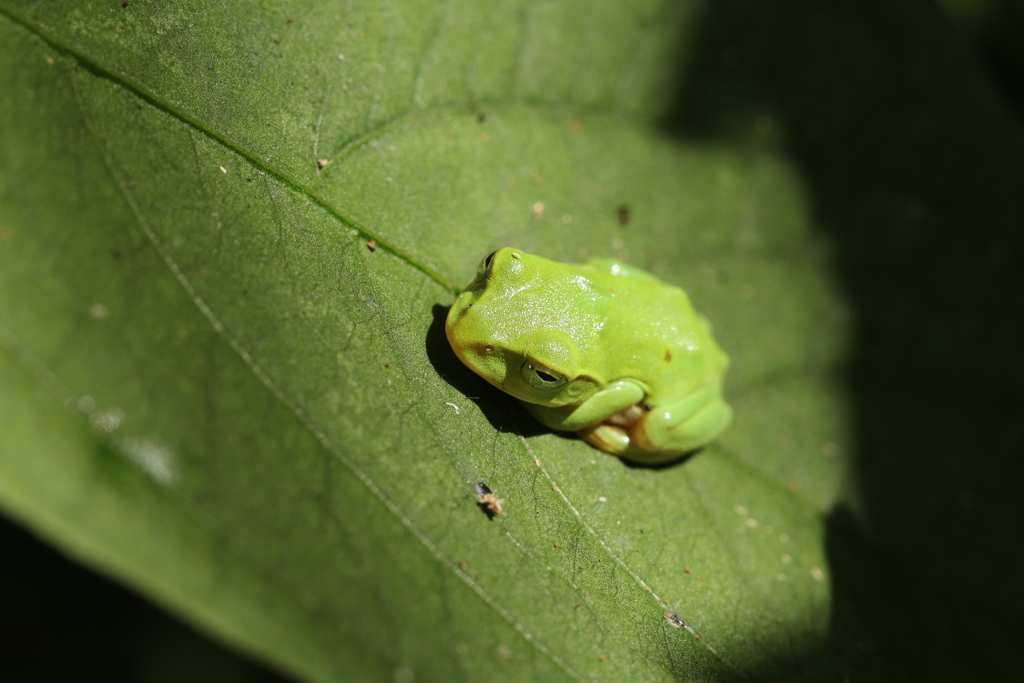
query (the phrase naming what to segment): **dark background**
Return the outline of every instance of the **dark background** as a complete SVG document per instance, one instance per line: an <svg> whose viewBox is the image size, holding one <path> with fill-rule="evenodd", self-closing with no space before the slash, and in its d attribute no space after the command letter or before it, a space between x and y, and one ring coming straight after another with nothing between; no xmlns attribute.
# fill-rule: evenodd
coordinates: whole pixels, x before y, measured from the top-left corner
<svg viewBox="0 0 1024 683"><path fill-rule="evenodd" d="M0 627L2 631L4 680L16 683L88 681L158 683L279 683L287 680L222 647L121 586L69 560L21 528L0 518Z"/></svg>
<svg viewBox="0 0 1024 683"><path fill-rule="evenodd" d="M663 125L675 136L745 149L779 148L800 168L816 225L828 247L835 276L852 310L856 334L844 379L848 387L854 440L852 505L834 508L827 521L826 542L832 579L832 614L827 643L804 654L782 653L756 677L763 680L969 681L1024 680L1021 616L1024 612L1019 514L1024 454L1024 53L1024 2L945 1L949 14L934 3L912 0L843 2L718 0L708 3L695 47L686 55L676 102Z"/></svg>

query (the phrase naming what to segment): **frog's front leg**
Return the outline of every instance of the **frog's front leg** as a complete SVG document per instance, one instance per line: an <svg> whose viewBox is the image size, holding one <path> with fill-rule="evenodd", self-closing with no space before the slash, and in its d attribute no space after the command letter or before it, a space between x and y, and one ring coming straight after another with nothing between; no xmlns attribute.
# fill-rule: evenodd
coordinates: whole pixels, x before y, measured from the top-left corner
<svg viewBox="0 0 1024 683"><path fill-rule="evenodd" d="M646 389L634 380L621 380L612 383L600 390L578 405L555 407L548 407L524 402L523 404L536 419L551 429L566 431L577 431L603 421L614 415L630 408L642 401L646 393Z"/></svg>
<svg viewBox="0 0 1024 683"><path fill-rule="evenodd" d="M598 448L632 460L655 463L667 461L697 449L711 441L723 432L731 421L732 410L721 398L719 393L709 388L694 393L680 400L642 408L638 406L613 416L602 423L580 431L580 436Z"/></svg>

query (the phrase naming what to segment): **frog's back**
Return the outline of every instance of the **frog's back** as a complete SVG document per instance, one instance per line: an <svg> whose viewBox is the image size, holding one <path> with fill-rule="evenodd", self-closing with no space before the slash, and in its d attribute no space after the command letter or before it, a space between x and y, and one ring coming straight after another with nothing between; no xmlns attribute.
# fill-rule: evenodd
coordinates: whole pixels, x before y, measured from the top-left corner
<svg viewBox="0 0 1024 683"><path fill-rule="evenodd" d="M651 401L684 395L709 385L719 388L729 359L715 341L705 319L695 311L686 293L681 288L665 283L643 270L609 261L597 261L587 265L594 270L588 275L605 294L607 322L602 331L603 340L595 348L610 350L606 359L592 359L597 367L603 366L607 382L629 376L647 385Z"/></svg>

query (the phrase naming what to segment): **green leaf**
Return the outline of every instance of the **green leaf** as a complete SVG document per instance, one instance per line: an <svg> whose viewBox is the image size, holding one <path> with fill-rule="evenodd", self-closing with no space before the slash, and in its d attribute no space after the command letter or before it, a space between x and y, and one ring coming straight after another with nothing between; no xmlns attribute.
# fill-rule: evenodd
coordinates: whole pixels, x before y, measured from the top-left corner
<svg viewBox="0 0 1024 683"><path fill-rule="evenodd" d="M307 680L500 680L675 681L966 676L1007 672L1008 618L1024 603L1009 582L942 588L934 549L955 540L972 581L998 565L990 543L1011 536L944 527L946 513L979 530L1007 513L996 497L1012 479L968 471L958 449L983 445L992 463L1012 463L1014 408L989 387L998 409L956 410L987 377L1021 375L1011 356L1021 323L990 283L973 281L993 248L1014 252L1021 209L1012 192L1022 140L935 20L906 49L883 29L913 27L917 14L842 3L816 14L794 1L769 18L765 8L641 3L267 3L243 9L211 3L5 2L0 12L0 506L70 553L120 578L192 622ZM632 468L570 436L548 433L458 363L443 337L444 310L485 253L504 244L565 261L616 256L686 288L734 361L726 388L737 422L719 442L671 468ZM945 600L956 604L985 642L974 654L947 648L928 665L927 648L947 638L934 615ZM505 500L503 514L491 520L475 505L474 486L481 480ZM908 84L934 97L951 87L963 103L948 112L914 102ZM911 315L886 293L914 300L924 291L944 294L943 303ZM952 159L972 159L978 180L965 181L932 146L941 137ZM899 280L922 244L933 249L920 283ZM953 377L953 399L936 402L933 380ZM872 326L883 330L881 347L850 332ZM930 336L901 339L916 314ZM966 130L987 129L980 159ZM892 380L909 364L916 386Z"/></svg>

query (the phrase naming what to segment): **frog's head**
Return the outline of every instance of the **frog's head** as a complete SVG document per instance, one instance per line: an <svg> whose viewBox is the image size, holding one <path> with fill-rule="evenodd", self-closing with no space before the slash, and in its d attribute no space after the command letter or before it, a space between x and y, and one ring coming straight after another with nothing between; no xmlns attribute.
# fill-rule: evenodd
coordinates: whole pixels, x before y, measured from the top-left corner
<svg viewBox="0 0 1024 683"><path fill-rule="evenodd" d="M597 390L597 382L582 370L578 342L569 334L580 327L571 306L566 306L561 279L562 265L512 248L505 248L490 254L482 260L473 281L457 298L447 315L446 332L452 348L464 364L493 385L523 401L553 407L580 403Z"/></svg>

